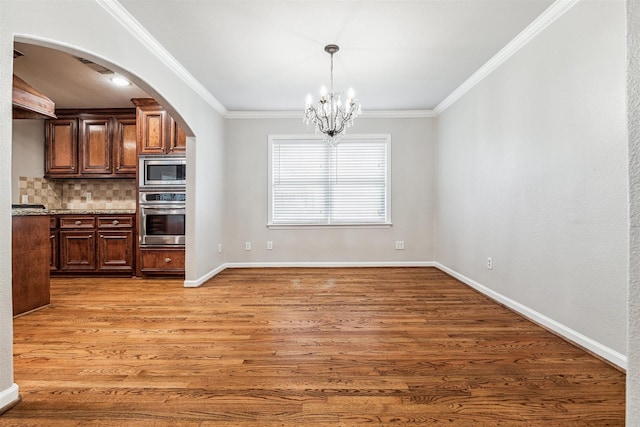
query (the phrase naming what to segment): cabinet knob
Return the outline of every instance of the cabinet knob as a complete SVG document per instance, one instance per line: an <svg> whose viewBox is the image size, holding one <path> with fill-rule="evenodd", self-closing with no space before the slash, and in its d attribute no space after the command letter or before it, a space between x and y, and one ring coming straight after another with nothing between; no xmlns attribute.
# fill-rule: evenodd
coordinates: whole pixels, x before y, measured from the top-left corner
<svg viewBox="0 0 640 427"><path fill-rule="evenodd" d="M117 220L113 220L112 224L114 225L118 225L119 223L119 221Z"/></svg>
<svg viewBox="0 0 640 427"><path fill-rule="evenodd" d="M75 223L75 225L81 225L82 223L82 221L78 220L76 220Z"/></svg>
<svg viewBox="0 0 640 427"><path fill-rule="evenodd" d="M50 239L54 239L55 237L55 235L50 235Z"/></svg>
<svg viewBox="0 0 640 427"><path fill-rule="evenodd" d="M168 257L164 259L165 264L166 263L170 263L172 261L170 257L169 259Z"/></svg>

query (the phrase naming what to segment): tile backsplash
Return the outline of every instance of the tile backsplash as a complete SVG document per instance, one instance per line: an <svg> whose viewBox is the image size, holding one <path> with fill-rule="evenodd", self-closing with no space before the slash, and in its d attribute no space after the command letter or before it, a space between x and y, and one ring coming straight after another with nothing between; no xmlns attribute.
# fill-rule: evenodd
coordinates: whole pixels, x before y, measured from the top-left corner
<svg viewBox="0 0 640 427"><path fill-rule="evenodd" d="M41 204L50 209L136 209L136 179L87 179L49 180L45 178L29 177L19 177L19 201L23 203L23 196L27 195L27 204ZM87 194L91 194L90 201Z"/></svg>

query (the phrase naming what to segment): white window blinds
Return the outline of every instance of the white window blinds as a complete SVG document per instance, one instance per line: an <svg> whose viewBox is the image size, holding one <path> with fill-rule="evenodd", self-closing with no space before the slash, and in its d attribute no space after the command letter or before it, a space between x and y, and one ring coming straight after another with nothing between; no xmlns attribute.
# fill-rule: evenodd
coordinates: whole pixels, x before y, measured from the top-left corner
<svg viewBox="0 0 640 427"><path fill-rule="evenodd" d="M274 225L312 225L389 224L389 166L390 136L385 136L344 138L337 146L330 146L318 138L270 137L270 223Z"/></svg>

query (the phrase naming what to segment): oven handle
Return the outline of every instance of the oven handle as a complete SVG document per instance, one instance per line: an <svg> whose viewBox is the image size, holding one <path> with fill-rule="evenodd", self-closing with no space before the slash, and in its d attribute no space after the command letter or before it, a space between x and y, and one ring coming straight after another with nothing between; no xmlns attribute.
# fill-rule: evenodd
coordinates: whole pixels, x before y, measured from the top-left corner
<svg viewBox="0 0 640 427"><path fill-rule="evenodd" d="M176 210L185 210L185 206L183 204L182 206L178 205L165 205L145 204L140 204L140 210L144 209L146 210L153 209Z"/></svg>

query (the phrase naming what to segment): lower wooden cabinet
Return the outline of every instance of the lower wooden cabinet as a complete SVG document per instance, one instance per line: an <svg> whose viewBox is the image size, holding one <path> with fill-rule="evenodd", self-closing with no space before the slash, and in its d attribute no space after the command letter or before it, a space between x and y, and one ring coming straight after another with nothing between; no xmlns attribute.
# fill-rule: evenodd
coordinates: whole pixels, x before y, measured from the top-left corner
<svg viewBox="0 0 640 427"><path fill-rule="evenodd" d="M124 272L129 273L133 271L133 230L111 231L107 231L99 230L97 250L97 260L98 262L97 269L102 272Z"/></svg>
<svg viewBox="0 0 640 427"><path fill-rule="evenodd" d="M183 275L185 271L185 252L184 248L177 249L169 248L140 248L140 269L143 274L156 275Z"/></svg>
<svg viewBox="0 0 640 427"><path fill-rule="evenodd" d="M49 304L50 300L50 286L48 261L50 257L49 250L49 216L13 216L12 221L12 293L13 315L21 314Z"/></svg>
<svg viewBox="0 0 640 427"><path fill-rule="evenodd" d="M95 231L91 230L62 230L59 232L60 248L60 271L67 272L79 272L94 271L96 268L95 245Z"/></svg>
<svg viewBox="0 0 640 427"><path fill-rule="evenodd" d="M52 259L51 273L65 273L84 274L109 273L134 274L134 215L116 215L112 216L94 215L60 215L58 219L59 229L50 231L51 240L58 240L58 260Z"/></svg>

